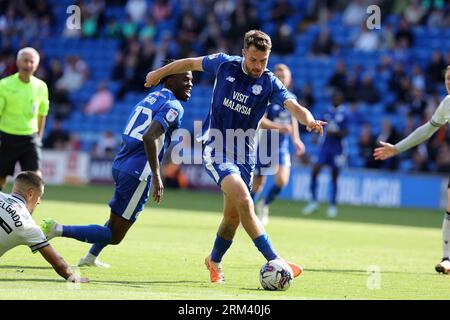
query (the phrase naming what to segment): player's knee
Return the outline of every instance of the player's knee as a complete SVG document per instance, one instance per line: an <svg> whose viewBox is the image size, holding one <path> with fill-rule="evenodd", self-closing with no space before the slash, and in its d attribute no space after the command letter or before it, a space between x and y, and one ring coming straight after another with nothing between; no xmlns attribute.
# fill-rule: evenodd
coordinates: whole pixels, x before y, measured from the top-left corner
<svg viewBox="0 0 450 320"><path fill-rule="evenodd" d="M249 213L252 211L253 207L253 202L250 196L246 194L247 195L244 195L238 196L238 199L236 199L236 207L237 207L240 214L245 213Z"/></svg>
<svg viewBox="0 0 450 320"><path fill-rule="evenodd" d="M124 237L124 235L115 235L113 234L112 236L109 244L112 245L116 245L120 244Z"/></svg>

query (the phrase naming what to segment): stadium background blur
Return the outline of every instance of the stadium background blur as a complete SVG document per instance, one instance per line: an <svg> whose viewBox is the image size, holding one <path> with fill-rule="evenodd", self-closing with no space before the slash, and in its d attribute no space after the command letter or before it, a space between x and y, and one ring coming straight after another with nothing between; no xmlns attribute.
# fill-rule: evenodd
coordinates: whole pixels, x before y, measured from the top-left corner
<svg viewBox="0 0 450 320"><path fill-rule="evenodd" d="M284 0L89 0L82 1L62 0L29 0L10 1L0 0L0 79L16 72L15 55L21 47L32 46L41 53L41 63L36 75L49 85L50 112L44 140L44 148L67 152L83 152L102 162L94 171L91 166L87 177L94 172L106 181L110 175L107 165L119 147L121 133L131 108L149 92L143 85L146 73L160 66L163 59L205 55L220 51L240 55L243 36L248 29L259 28L272 35L273 47L269 68L278 63L285 63L293 70L294 90L302 103L318 118L329 107L331 92L341 89L351 113L350 133L346 140L347 167L391 170L406 173L429 172L438 174L450 172L450 134L446 125L429 141L389 161L377 162L372 159L372 151L379 139L395 143L429 119L446 92L442 73L450 62L450 8L445 0L356 1ZM186 103L182 126L192 132L194 120L202 121L209 110L213 79L206 74L194 74L195 86L190 100ZM317 156L319 146L313 142L311 134L301 134L308 152L294 164L306 168ZM370 30L366 28L367 7L374 4L381 8L381 29ZM166 165L167 185L184 186L189 184L177 166ZM72 13L66 11L71 4L81 7L81 29L67 29L66 22ZM44 174L52 171L44 166Z"/></svg>

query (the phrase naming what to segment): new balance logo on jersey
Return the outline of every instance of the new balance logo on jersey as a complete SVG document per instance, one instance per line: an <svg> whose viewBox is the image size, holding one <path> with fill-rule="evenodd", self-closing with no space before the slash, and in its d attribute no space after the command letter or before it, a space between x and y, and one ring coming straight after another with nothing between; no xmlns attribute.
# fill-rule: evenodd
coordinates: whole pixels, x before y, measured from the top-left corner
<svg viewBox="0 0 450 320"><path fill-rule="evenodd" d="M229 76L225 79L228 81L232 83L236 80L234 79L236 78Z"/></svg>

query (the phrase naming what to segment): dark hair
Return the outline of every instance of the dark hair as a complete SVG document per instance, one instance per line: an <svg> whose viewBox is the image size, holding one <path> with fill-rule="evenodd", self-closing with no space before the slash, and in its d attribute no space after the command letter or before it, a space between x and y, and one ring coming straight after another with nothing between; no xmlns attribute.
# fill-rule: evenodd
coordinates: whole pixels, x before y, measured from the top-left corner
<svg viewBox="0 0 450 320"><path fill-rule="evenodd" d="M270 50L272 46L271 39L269 35L259 30L250 30L245 34L244 41L244 48L247 49L251 46L253 45L257 49L261 51L266 51Z"/></svg>
<svg viewBox="0 0 450 320"><path fill-rule="evenodd" d="M165 66L175 61L175 59L165 59L161 60L161 61L163 65L164 66ZM160 80L160 82L161 84L165 84L165 81L171 76L173 75L169 75L165 77Z"/></svg>
<svg viewBox="0 0 450 320"><path fill-rule="evenodd" d="M17 184L23 186L27 186L31 187L35 189L40 189L43 185L44 187L44 182L40 176L36 173L32 171L26 171L19 173L15 180L15 184Z"/></svg>

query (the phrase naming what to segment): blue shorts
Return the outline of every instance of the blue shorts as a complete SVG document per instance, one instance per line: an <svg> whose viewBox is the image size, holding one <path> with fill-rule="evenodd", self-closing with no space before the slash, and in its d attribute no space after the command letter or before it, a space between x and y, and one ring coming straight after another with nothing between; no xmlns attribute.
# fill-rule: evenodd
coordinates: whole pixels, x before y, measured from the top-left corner
<svg viewBox="0 0 450 320"><path fill-rule="evenodd" d="M233 162L215 163L209 162L204 162L205 169L209 175L216 183L221 188L221 183L223 179L227 176L231 174L236 174L240 175L247 187L250 193L252 189L253 179L253 171L249 165L232 163Z"/></svg>
<svg viewBox="0 0 450 320"><path fill-rule="evenodd" d="M268 164L262 164L258 156L257 163L255 169L255 174L256 176L267 175L272 175L276 174L276 170L281 166L291 167L291 159L289 151L290 150L280 149L279 150L278 165L274 165L270 163Z"/></svg>
<svg viewBox="0 0 450 320"><path fill-rule="evenodd" d="M144 208L144 206L149 197L151 186L151 180L149 177L148 181L142 181L133 176L113 168L112 173L115 183L115 189L114 194L109 203L111 210L111 212L129 221L134 222L136 221L139 214Z"/></svg>
<svg viewBox="0 0 450 320"><path fill-rule="evenodd" d="M317 163L321 165L328 165L336 169L343 167L345 164L345 158L343 154L341 153L332 152L322 149L320 153L319 154L318 161Z"/></svg>

